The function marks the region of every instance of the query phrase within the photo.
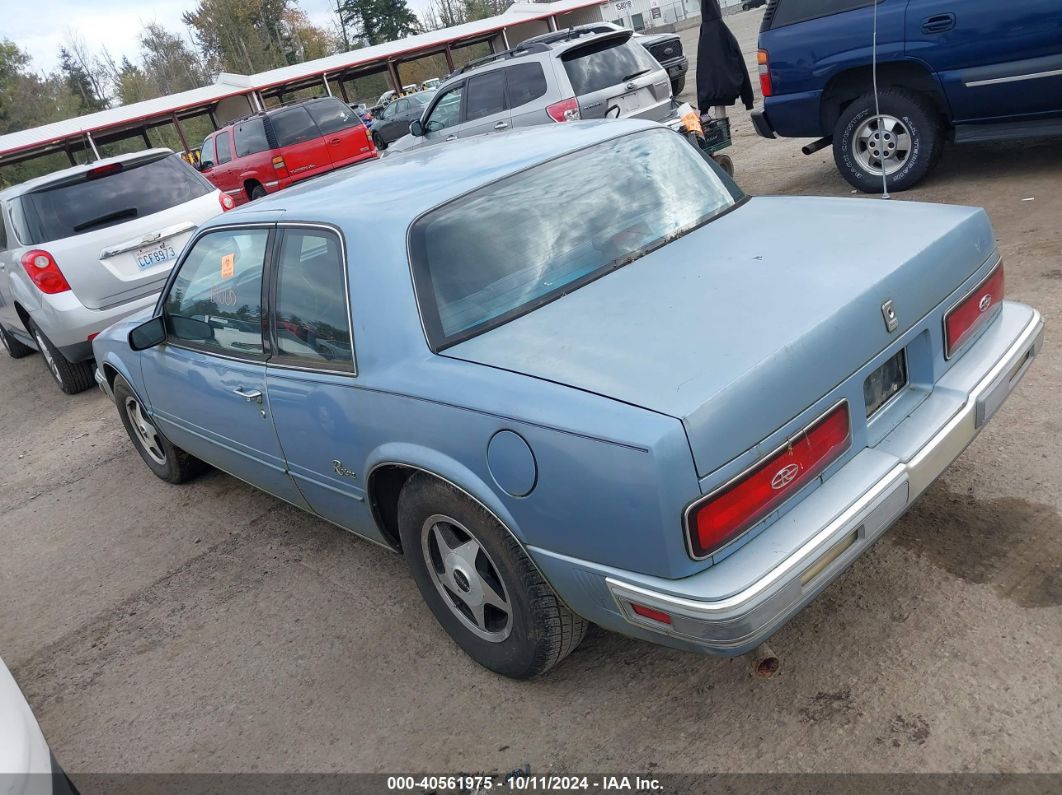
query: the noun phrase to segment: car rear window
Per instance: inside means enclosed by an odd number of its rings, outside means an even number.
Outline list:
[[[541,64],[533,62],[516,65],[506,68],[508,104],[510,108],[515,108],[532,101],[544,95],[547,90],[547,84]]]
[[[309,103],[306,108],[316,123],[321,135],[325,135],[362,124],[361,120],[357,113],[337,99]]]
[[[294,107],[272,113],[270,118],[279,148],[290,146],[320,137],[321,133],[304,107]]]
[[[617,43],[616,39],[609,39],[568,51],[562,55],[562,61],[576,95],[581,96],[611,87],[622,93],[622,85],[635,77],[661,68],[643,47],[629,41]]]
[[[427,213],[415,222],[411,230],[411,259],[417,298],[429,343],[435,351],[500,325],[630,262],[706,222],[735,204],[741,194],[680,136],[660,128],[613,139],[499,180]]]
[[[242,157],[270,149],[266,134],[263,119],[259,117],[251,119],[235,126],[235,144],[237,157]]]
[[[19,236],[24,244],[36,245],[119,224],[154,214],[195,199],[213,191],[214,187],[194,169],[174,153],[147,161],[120,164],[120,169],[96,176],[90,171],[19,197]]]
[[[762,30],[773,29],[854,9],[873,5],[874,0],[775,0],[767,10],[765,14]]]

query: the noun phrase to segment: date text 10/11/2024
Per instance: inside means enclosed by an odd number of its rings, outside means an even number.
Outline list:
[[[460,793],[472,795],[494,791],[522,792],[621,791],[661,792],[663,787],[660,781],[652,777],[621,775],[578,776],[546,775],[532,775],[517,770],[499,780],[489,775],[393,776],[387,778],[387,791],[401,792],[406,791],[428,794],[435,793]]]

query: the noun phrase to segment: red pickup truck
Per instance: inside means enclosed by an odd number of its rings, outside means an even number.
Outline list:
[[[264,111],[229,124],[208,136],[202,146],[199,168],[209,181],[233,199],[237,205],[280,190],[298,181],[378,156],[364,123],[356,112],[337,98],[325,97]]]

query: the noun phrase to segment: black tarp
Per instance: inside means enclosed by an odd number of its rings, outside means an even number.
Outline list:
[[[724,22],[718,0],[701,0],[701,19],[697,55],[697,67],[696,72],[698,105],[702,113],[707,113],[712,106],[731,106],[740,97],[747,109],[752,109],[754,98],[751,81],[736,39]]]

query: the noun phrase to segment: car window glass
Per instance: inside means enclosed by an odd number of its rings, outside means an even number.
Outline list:
[[[235,144],[237,157],[242,157],[270,149],[266,136],[263,119],[258,117],[239,124],[235,128]]]
[[[446,92],[432,110],[427,122],[426,127],[428,132],[444,129],[455,125],[459,119],[461,99],[464,86],[462,84]]]
[[[622,88],[622,84],[636,76],[662,68],[642,46],[629,41],[618,43],[614,40],[607,40],[568,51],[561,58],[576,95],[581,96],[611,87]]]
[[[275,322],[278,356],[281,360],[290,359],[298,363],[314,364],[335,369],[351,369],[353,360],[342,257],[338,239],[335,234],[290,228],[284,231],[278,262]]]
[[[310,103],[305,107],[312,117],[322,135],[328,134],[360,125],[361,121],[356,112],[337,99],[328,99]]]
[[[223,164],[229,162],[232,158],[231,138],[228,129],[224,129],[215,139],[217,151],[217,164]]]
[[[262,318],[261,291],[263,262],[268,239],[268,230],[264,228],[241,230],[226,230],[210,233],[199,239],[184,261],[167,296],[165,308],[169,337],[228,355],[259,356],[263,353],[261,322]]]
[[[771,21],[771,28],[776,28],[857,8],[873,5],[873,0],[783,0],[775,7]]]
[[[275,112],[270,117],[279,147],[290,146],[317,138],[320,134],[312,119],[303,107],[295,107]]]
[[[0,201],[0,251],[7,249],[7,237],[4,218],[3,217],[4,212],[3,203]]]
[[[407,113],[409,109],[409,101],[405,99],[401,99],[394,103],[395,110],[394,113],[395,116],[401,115]]]
[[[493,71],[472,77],[467,81],[466,120],[471,121],[491,115],[505,110],[505,75],[504,70],[498,69]]]
[[[513,108],[518,107],[542,96],[547,92],[547,86],[544,74],[540,63],[526,63],[506,68],[508,107]]]
[[[201,148],[200,161],[202,163],[216,163],[216,155],[213,136],[205,139]]]

